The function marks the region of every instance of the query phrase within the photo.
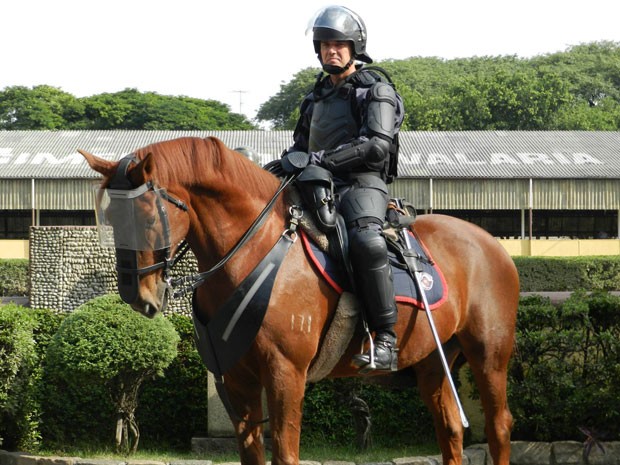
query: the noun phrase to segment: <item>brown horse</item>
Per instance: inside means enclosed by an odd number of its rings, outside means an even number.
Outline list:
[[[280,180],[214,138],[182,138],[151,145],[135,151],[133,160],[124,166],[121,174],[129,189],[155,185],[166,189],[159,216],[149,211],[145,229],[154,230],[164,210],[171,250],[137,251],[134,265],[141,270],[136,277],[136,295],[131,305],[137,311],[151,317],[166,306],[166,271],[160,264],[165,253],[174,253],[179,243],[186,240],[197,259],[200,271],[208,270],[228,254],[276,192]],[[480,228],[452,217],[431,214],[419,216],[413,227],[443,271],[449,291],[446,301],[433,311],[436,328],[450,366],[461,353],[471,367],[480,395],[485,417],[485,431],[494,465],[509,465],[512,417],[507,404],[507,368],[513,349],[519,292],[518,276],[512,260],[496,240]],[[265,459],[260,421],[263,417],[261,393],[265,389],[272,439],[272,464],[298,464],[302,406],[308,371],[320,350],[340,297],[309,262],[300,241],[294,241],[277,274],[263,323],[249,349],[224,375],[225,387],[237,416],[231,418],[237,435],[241,461],[245,465],[264,464]],[[444,464],[460,464],[462,459],[463,428],[457,405],[438,357],[436,345],[423,313],[412,305],[400,304],[396,330],[400,347],[398,370],[414,370],[423,399],[432,413]],[[278,198],[273,209],[255,235],[211,275],[206,283],[195,290],[194,317],[206,324],[289,227],[290,212],[285,200]],[[350,362],[352,355],[359,352],[363,335],[357,334],[328,377],[359,376]],[[119,164],[80,151],[92,169],[103,175],[102,187],[109,187],[111,179],[118,179]]]

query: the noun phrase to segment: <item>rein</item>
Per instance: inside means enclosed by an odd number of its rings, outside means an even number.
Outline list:
[[[282,179],[281,184],[270,200],[248,229],[226,255],[212,267],[208,270],[194,275],[181,277],[173,280],[169,278],[166,280],[171,290],[183,285],[183,288],[173,293],[173,298],[181,297],[194,290],[208,279],[208,277],[223,267],[235,254],[240,248],[252,238],[264,223],[266,218],[271,211],[281,193],[293,182],[297,175],[292,175]],[[173,264],[177,262],[187,251],[189,247],[185,239],[179,251],[173,260]]]
[[[135,277],[163,268],[163,278],[172,293],[172,298],[179,298],[193,291],[202,284],[213,274],[219,270],[235,255],[237,251],[251,239],[265,222],[266,218],[273,208],[279,196],[297,177],[299,173],[288,176],[282,179],[280,185],[272,197],[254,221],[233,247],[210,269],[200,273],[173,279],[169,275],[172,268],[190,249],[186,239],[182,240],[176,252],[172,257],[170,246],[164,249],[165,256],[162,261],[143,268],[121,266],[117,263],[117,272],[131,275]],[[129,154],[121,159],[120,164],[110,185],[116,189],[132,190],[133,186],[127,177],[128,168],[131,163],[137,163],[136,154]],[[181,210],[188,212],[188,206],[182,201],[170,195],[166,191],[162,191],[161,198],[171,203]],[[169,235],[169,228],[168,217],[165,209],[158,201],[158,210],[165,226],[164,233]],[[150,181],[144,184],[146,190],[155,190],[155,185]],[[117,248],[117,255],[125,251]],[[175,291],[180,285],[185,287]]]

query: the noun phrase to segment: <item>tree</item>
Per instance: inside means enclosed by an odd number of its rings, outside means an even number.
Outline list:
[[[257,113],[257,119],[261,121],[268,121],[272,123],[273,129],[280,130],[291,130],[295,127],[299,113],[299,106],[305,96],[311,92],[318,74],[320,70],[316,68],[306,68],[296,74],[290,82],[281,84],[279,92],[273,97],[261,105]]]
[[[165,96],[152,92],[142,93],[135,89],[127,89],[113,94],[106,93],[83,99],[86,115],[93,129],[197,130],[247,130],[255,128],[243,115],[231,113],[228,106],[213,100],[203,100],[187,97],[179,97]]]
[[[213,100],[204,100],[187,97],[164,96],[153,92],[142,93],[135,89],[128,89],[115,93],[105,93],[89,97],[77,98],[54,87],[42,85],[31,89],[23,86],[8,87],[0,92],[0,129],[17,130],[107,129],[184,130],[248,130],[256,128],[244,115],[231,112],[229,106]]]
[[[116,408],[117,415],[116,430],[116,448],[128,452],[136,452],[140,435],[135,415],[140,387],[144,381],[157,375],[161,376],[164,370],[176,357],[179,337],[170,321],[162,317],[148,319],[138,314],[120,300],[119,295],[109,295],[96,298],[84,304],[64,319],[49,345],[47,353],[47,367],[59,378],[69,384],[81,384],[104,385]]]
[[[50,130],[61,129],[79,129],[84,125],[84,108],[82,103],[75,97],[57,88],[45,85],[39,85],[30,89],[23,86],[8,87],[0,92],[0,129],[15,130],[40,129]]]
[[[434,57],[414,57],[403,60],[390,60],[376,64],[388,70],[405,104],[406,116],[404,130],[540,130],[561,129],[620,130],[618,111],[620,101],[620,42],[595,42],[569,48],[565,51],[526,59],[513,56],[477,57],[446,60]],[[309,69],[298,73],[288,84],[282,84],[279,93],[263,104],[257,115],[258,120],[271,122],[276,129],[293,129],[297,120],[299,103],[312,86],[313,80]]]

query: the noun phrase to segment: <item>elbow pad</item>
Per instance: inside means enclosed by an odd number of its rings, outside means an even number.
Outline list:
[[[381,167],[389,154],[390,144],[387,140],[376,137],[372,137],[370,140],[353,145],[348,145],[331,152],[326,152],[321,161],[322,166],[335,173],[350,170],[365,165],[372,169],[377,169]],[[374,167],[373,164],[379,164],[379,167]]]
[[[370,89],[370,102],[368,108],[367,125],[369,134],[392,140],[394,136],[396,121],[396,112],[397,98],[394,89],[389,85],[383,82],[379,82]]]

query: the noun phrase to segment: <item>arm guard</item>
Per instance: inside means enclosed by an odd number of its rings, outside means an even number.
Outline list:
[[[382,165],[389,153],[390,144],[387,140],[376,137],[372,137],[371,139],[353,144],[346,144],[331,152],[326,152],[322,158],[321,165],[335,173],[350,170],[359,167],[363,165],[367,165],[372,168],[374,163]]]

